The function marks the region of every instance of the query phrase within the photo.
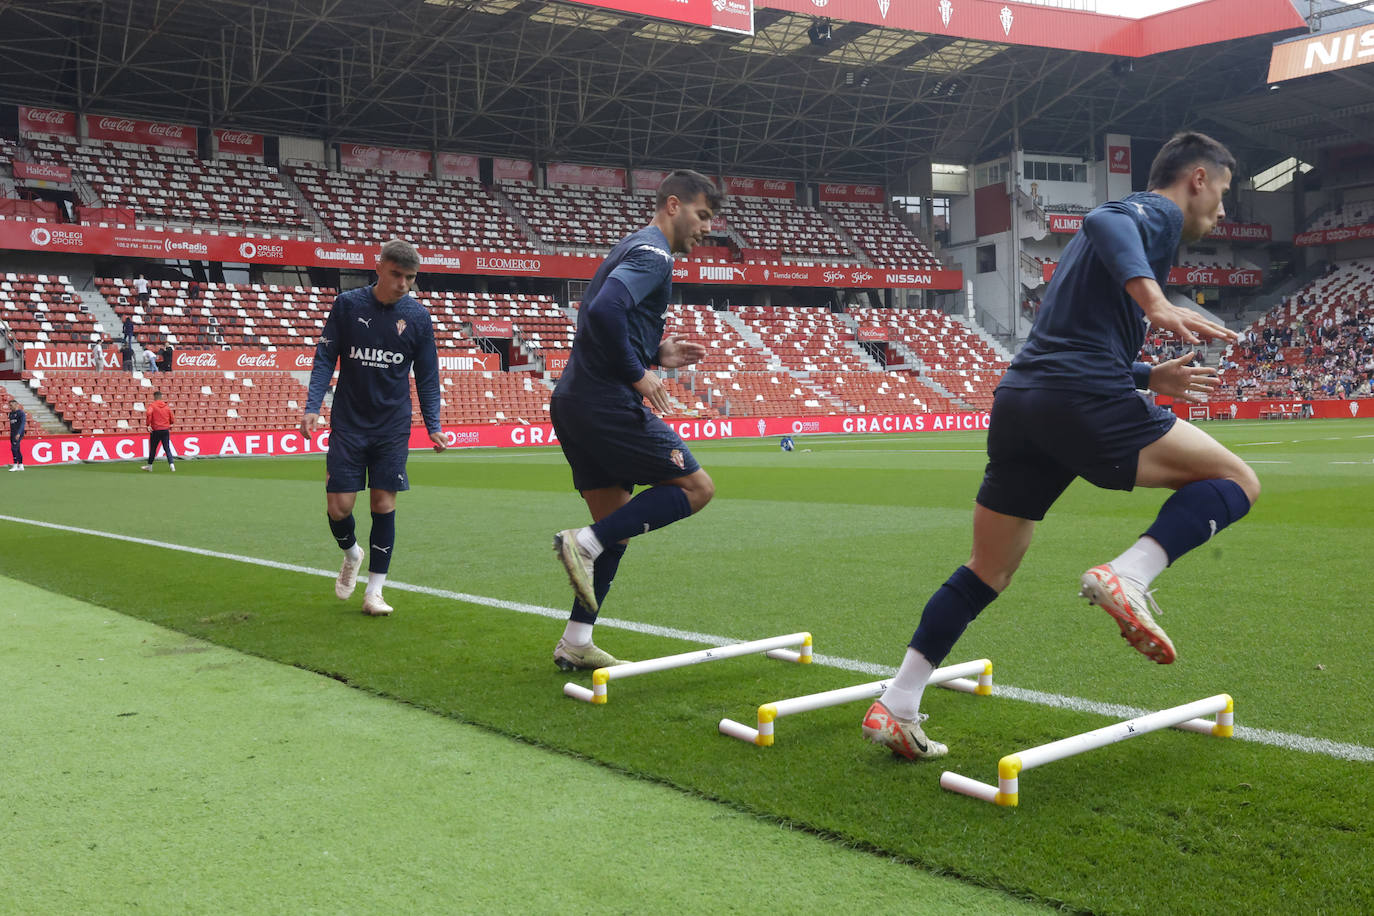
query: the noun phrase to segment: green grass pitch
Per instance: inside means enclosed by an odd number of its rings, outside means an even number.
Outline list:
[[[556,448],[413,455],[411,492],[400,496],[394,579],[433,591],[388,590],[392,619],[365,619],[320,576],[64,530],[0,520],[0,573],[286,664],[330,674],[355,686],[889,856],[1053,905],[1091,912],[1341,913],[1374,911],[1366,869],[1374,844],[1374,791],[1367,780],[1374,741],[1369,541],[1374,525],[1374,424],[1365,420],[1210,424],[1209,430],[1257,467],[1265,491],[1250,516],[1179,562],[1156,582],[1163,623],[1179,649],[1178,663],[1160,668],[1129,650],[1106,615],[1075,597],[1078,574],[1116,554],[1150,523],[1162,492],[1107,493],[1077,482],[1047,517],[1012,587],[974,623],[949,660],[991,657],[999,684],[1068,700],[1156,709],[1227,691],[1236,702],[1237,740],[1166,731],[1048,765],[1022,776],[1020,808],[1001,809],[938,789],[940,766],[991,782],[1000,755],[1110,723],[1098,713],[1001,696],[978,698],[933,689],[927,695],[928,731],[952,747],[947,761],[914,765],[896,761],[859,738],[860,703],[781,720],[776,747],[758,749],[715,733],[722,716],[749,722],[758,703],[874,679],[851,670],[742,658],[615,682],[604,709],[566,699],[550,656],[560,621],[446,596],[454,592],[545,608],[567,608],[570,593],[548,546],[552,532],[586,518]],[[983,462],[981,434],[804,438],[792,454],[763,439],[693,446],[717,485],[717,499],[699,516],[632,542],[603,615],[615,619],[743,640],[809,629],[820,655],[895,666],[929,594],[967,555],[971,509]],[[184,462],[178,474],[140,474],[132,464],[39,469],[0,478],[0,514],[298,566],[335,569],[339,557],[325,525],[321,457]],[[602,625],[597,642],[624,658],[664,656],[701,645]]]

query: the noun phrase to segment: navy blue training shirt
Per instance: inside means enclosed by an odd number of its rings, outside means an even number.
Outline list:
[[[21,407],[20,409],[8,412],[9,431],[11,439],[18,439],[23,437],[26,429],[26,413]]]
[[[1124,285],[1135,277],[1151,277],[1165,287],[1181,238],[1184,214],[1172,200],[1151,192],[1139,192],[1096,208],[1086,216],[1082,227],[1064,250],[1027,341],[1015,358],[1000,384],[1012,388],[1041,388],[1118,393],[1134,390],[1141,378],[1133,375],[1134,363],[1144,342],[1147,325],[1143,311],[1127,293]]]
[[[381,305],[369,285],[342,293],[336,299],[316,348],[305,412],[318,414],[337,360],[340,369],[331,416],[331,426],[370,435],[407,435],[412,417],[409,377],[413,363],[418,397],[426,429],[439,432],[440,391],[437,356],[431,319],[425,308],[408,294],[389,307]]]
[[[664,331],[672,281],[673,260],[667,238],[658,227],[650,225],[626,237],[611,251],[588,285],[577,319],[577,330],[569,359],[553,394],[589,400],[641,402],[641,397],[631,387],[656,360]]]

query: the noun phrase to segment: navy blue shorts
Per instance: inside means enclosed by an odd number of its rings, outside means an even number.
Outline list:
[[[631,492],[636,484],[655,484],[694,473],[701,467],[679,435],[645,406],[591,402],[576,398],[554,397],[550,403],[550,415],[555,432],[572,472],[574,487],[580,491],[619,486]]]
[[[327,474],[326,492],[354,493],[368,488],[396,492],[409,490],[406,466],[409,450],[409,429],[400,435],[380,438],[335,428],[330,431],[326,461]]]
[[[1139,452],[1167,433],[1177,419],[1172,412],[1153,403],[1147,396],[1136,392],[1109,395],[1061,390],[998,388],[992,408],[987,442],[988,462],[976,502],[998,513],[1038,521],[1077,476],[1101,488],[1131,491],[1135,484]]]

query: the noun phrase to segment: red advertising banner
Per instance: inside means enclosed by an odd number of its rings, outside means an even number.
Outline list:
[[[273,351],[229,349],[204,351],[190,350],[174,350],[173,367],[175,371],[227,371],[244,370],[267,371],[310,371],[313,365],[314,349],[281,349]]]
[[[1185,285],[1227,287],[1256,287],[1262,284],[1262,271],[1247,269],[1232,269],[1217,267],[1176,267],[1172,267],[1167,281],[1169,285],[1181,286]],[[1041,268],[1044,282],[1050,282],[1058,263],[1044,263]]]
[[[421,150],[377,147],[360,144],[340,143],[339,148],[341,166],[345,168],[388,171],[417,174],[427,174],[431,172],[433,159],[431,152]]]
[[[1074,234],[1081,228],[1084,216],[1080,214],[1052,214],[1048,214],[1050,232],[1061,234]]]
[[[58,205],[54,201],[34,200],[23,200],[16,198],[0,198],[0,217],[18,220],[48,220],[55,223],[58,218]]]
[[[439,152],[438,157],[438,173],[441,178],[467,178],[475,181],[480,180],[480,164],[477,156],[447,152]]]
[[[110,207],[76,207],[75,212],[76,219],[82,224],[97,224],[102,223],[127,225],[132,226],[137,222],[137,214],[132,208]]]
[[[566,350],[544,350],[543,354],[545,371],[552,373],[561,373],[566,366],[570,356],[570,351]]]
[[[827,202],[883,203],[885,199],[882,186],[872,185],[821,184],[819,190],[819,201]]]
[[[1293,244],[1297,246],[1309,246],[1330,244],[1374,238],[1374,223],[1351,227],[1343,227],[1321,230],[1315,230],[1298,234],[1293,238]]]
[[[1214,400],[1201,405],[1178,402],[1167,404],[1179,417],[1192,420],[1205,419],[1298,419],[1306,417],[1325,419],[1344,419],[1374,416],[1374,399],[1297,399],[1264,399],[1244,401]]]
[[[1208,236],[1208,239],[1239,241],[1268,242],[1272,240],[1272,227],[1267,224],[1256,224],[1220,222]]]
[[[626,189],[626,173],[624,169],[608,167],[598,167],[564,163],[550,163],[546,170],[547,183],[552,187],[564,187],[573,185]]]
[[[1110,146],[1108,152],[1109,172],[1114,173],[1131,174],[1131,149],[1127,146]]]
[[[753,35],[753,0],[595,0],[572,0],[579,3],[687,24]]]
[[[631,173],[635,192],[654,192],[670,173],[668,170],[645,169],[636,169]]]
[[[24,366],[25,371],[94,371],[94,355],[88,347],[66,347],[28,347],[23,350]],[[108,343],[103,347],[102,359],[105,369],[122,369],[122,358],[118,347]]]
[[[471,328],[471,332],[474,337],[501,338],[507,339],[513,337],[513,324],[510,320],[487,319],[480,319],[469,323]]]
[[[45,162],[27,162],[15,159],[12,164],[14,176],[21,184],[37,184],[41,185],[54,184],[70,185],[72,181],[72,171],[69,167]]]
[[[1339,69],[1359,66],[1374,60],[1374,26],[1365,23],[1348,28],[1305,35],[1275,44],[1272,49],[1267,82],[1271,84]]]
[[[728,196],[796,200],[796,182],[790,181],[732,177],[723,177],[723,186]]]
[[[504,181],[519,181],[533,183],[534,177],[533,164],[529,161],[497,157],[493,159],[493,180],[498,183]]]
[[[217,129],[213,131],[217,152],[252,157],[260,160],[265,158],[264,135],[233,129]]]
[[[794,12],[806,16],[824,15],[835,20],[858,22],[890,29],[971,39],[981,42],[1026,45],[1119,56],[1140,57],[1185,48],[1298,28],[1307,32],[1309,28],[1290,0],[1208,0],[1138,19],[1045,5],[999,0],[951,0],[947,2],[893,3],[863,0],[760,0],[757,6]]]
[[[856,329],[856,335],[855,339],[860,341],[883,342],[889,340],[889,330],[883,327],[872,327],[862,326]]]
[[[18,110],[19,136],[23,138],[56,136],[77,139],[77,125],[75,112],[19,106]]]
[[[196,150],[198,145],[196,128],[192,126],[145,121],[114,116],[87,114],[85,118],[87,137],[96,140],[131,143],[169,149]]]
[[[261,238],[61,224],[39,224],[16,220],[0,221],[0,248],[136,257],[185,258],[227,262],[370,269],[375,265],[378,249],[372,245]],[[840,268],[778,264],[702,264],[679,260],[674,267],[675,283],[846,288],[897,288],[953,290],[962,289],[963,272],[939,270],[899,270],[860,267]],[[603,261],[599,256],[527,254],[420,248],[422,272],[589,280]]]
[[[891,433],[976,431],[988,429],[988,413],[956,413],[911,415],[841,415],[818,417],[769,417],[733,419],[669,419],[665,422],[686,441],[696,441],[830,433]],[[325,428],[307,439],[292,430],[250,431],[173,431],[170,436],[175,454],[180,458],[290,455],[327,452],[331,432]],[[144,460],[148,438],[140,432],[119,435],[36,437],[22,441],[26,464],[38,465],[117,460]],[[519,447],[555,445],[559,442],[550,423],[450,426],[443,428],[449,447]],[[424,450],[433,447],[424,428],[414,426],[408,443],[411,450]]]

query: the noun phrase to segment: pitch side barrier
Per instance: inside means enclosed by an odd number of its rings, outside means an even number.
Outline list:
[[[842,415],[819,417],[765,417],[702,419],[672,419],[667,422],[686,442],[828,434],[896,434],[981,431],[987,429],[989,413],[970,413],[877,415]],[[259,457],[324,453],[328,447],[329,429],[321,430],[307,439],[296,430],[172,431],[171,444],[178,458]],[[130,431],[113,435],[32,437],[24,440],[25,465],[35,466],[72,463],[145,459],[147,444],[146,431]],[[550,423],[448,426],[443,428],[449,447],[519,447],[556,445],[558,441]],[[409,444],[410,450],[423,451],[433,447],[423,427],[413,427]]]

